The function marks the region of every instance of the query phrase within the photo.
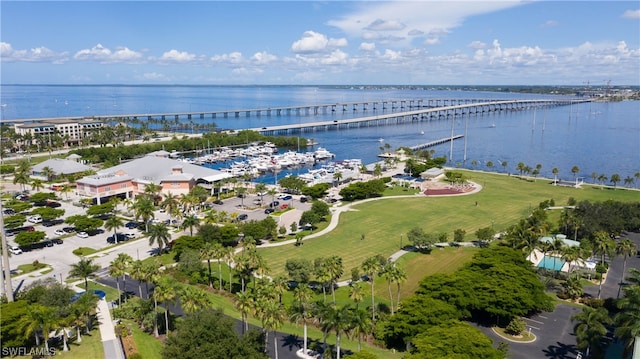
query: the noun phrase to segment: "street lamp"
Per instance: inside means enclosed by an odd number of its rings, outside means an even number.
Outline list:
[[[401,232],[400,237],[400,249],[404,248],[403,247],[403,235]]]

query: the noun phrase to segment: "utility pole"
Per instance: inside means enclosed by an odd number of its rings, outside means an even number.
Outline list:
[[[2,261],[4,273],[3,280],[3,286],[5,290],[5,294],[8,302],[13,302],[14,298],[12,285],[11,278],[11,273],[9,261],[9,248],[7,242],[4,226],[3,207],[2,201],[0,198],[0,235],[2,251]]]

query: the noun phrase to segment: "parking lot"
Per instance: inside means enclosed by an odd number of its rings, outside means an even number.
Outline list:
[[[154,254],[156,248],[149,245],[140,228],[130,228],[124,227],[119,229],[119,244],[115,245],[113,240],[114,232],[105,230],[103,226],[97,230],[84,235],[71,230],[69,224],[58,221],[45,225],[39,221],[35,221],[39,223],[25,222],[24,226],[33,226],[34,230],[44,232],[47,240],[62,239],[57,243],[43,244],[36,249],[13,255],[10,261],[11,269],[15,271],[20,264],[30,264],[36,261],[49,265],[52,270],[42,276],[37,273],[21,276],[17,273],[13,281],[14,289],[18,284],[24,286],[40,278],[51,276],[57,279],[66,279],[72,264],[77,263],[81,257],[73,254],[74,250],[80,247],[90,248],[101,253],[92,256],[94,262],[106,268],[118,253],[124,252],[136,259],[144,259]],[[211,208],[219,212],[223,211],[230,215],[234,213],[247,216],[242,221],[261,220],[270,215],[264,212],[274,200],[270,195],[259,196],[255,194],[246,194],[245,198],[234,197],[222,200],[222,204],[210,204]],[[294,209],[272,217],[277,221],[279,226],[283,226],[288,229],[291,223],[299,220],[301,213],[312,206],[307,202],[300,202],[300,196],[293,196],[289,198],[284,194],[279,194],[274,198],[278,202],[277,209],[293,207]],[[65,213],[61,220],[72,215],[85,215],[87,209],[73,203],[78,200],[71,194],[69,200],[63,199],[56,201],[62,205],[57,209],[64,209]],[[154,211],[155,221],[170,221],[170,215],[161,210]],[[189,231],[175,228],[171,232],[173,239]],[[10,246],[16,246],[13,235],[7,238]],[[204,217],[204,207],[203,211],[195,212],[200,218]],[[132,217],[122,222],[134,221]]]

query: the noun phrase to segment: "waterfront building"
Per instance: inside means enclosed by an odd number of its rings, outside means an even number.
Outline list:
[[[187,194],[196,184],[213,190],[213,183],[232,177],[228,173],[173,159],[154,153],[141,158],[135,159],[110,168],[99,171],[94,175],[83,177],[77,181],[77,192],[79,196],[92,199],[99,204],[107,201],[110,197],[117,196],[128,198],[132,198],[145,191],[146,186],[152,183],[160,186],[159,195],[163,196],[170,192],[174,195]]]
[[[16,133],[22,135],[30,134],[32,136],[57,134],[63,138],[68,138],[68,141],[73,142],[77,142],[83,138],[88,136],[92,131],[103,127],[104,123],[98,120],[87,118],[81,120],[75,119],[70,119],[57,118],[53,119],[44,119],[30,122],[20,123],[15,123],[14,128]]]

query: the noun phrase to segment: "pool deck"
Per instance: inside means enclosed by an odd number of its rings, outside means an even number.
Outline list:
[[[543,260],[545,256],[546,255],[544,253],[537,249],[536,249],[526,258],[537,268]],[[560,270],[560,271],[565,272],[569,272],[570,264],[570,263],[565,261],[565,262]],[[553,257],[552,255],[548,254],[546,254],[547,257]]]

